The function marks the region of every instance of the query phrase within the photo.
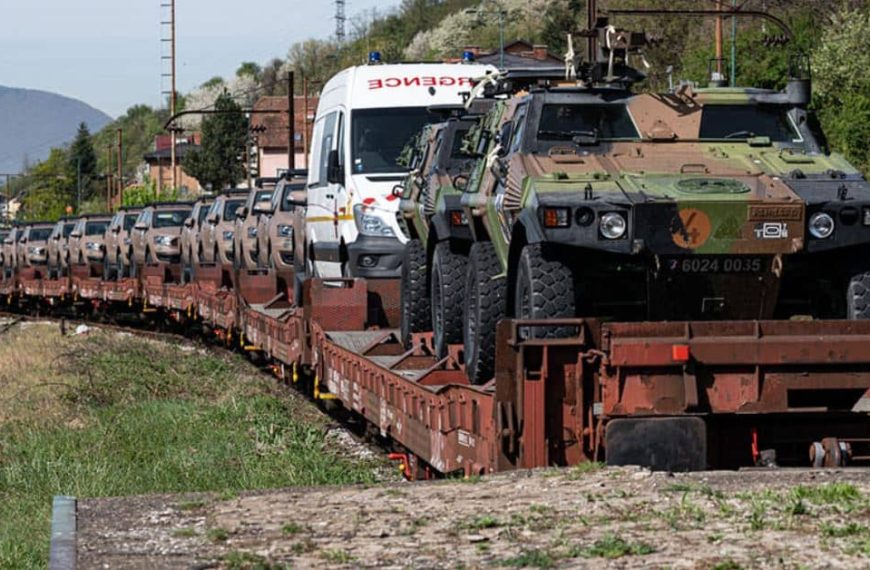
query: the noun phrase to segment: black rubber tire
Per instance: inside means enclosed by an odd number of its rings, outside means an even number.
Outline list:
[[[116,276],[118,281],[119,281],[128,275],[128,271],[125,265],[124,265],[122,256],[120,251],[118,250],[116,260]]]
[[[514,299],[514,314],[519,319],[545,319],[574,318],[576,309],[574,277],[570,268],[558,258],[556,254],[541,244],[532,244],[524,247],[517,263],[516,284]],[[565,338],[576,334],[576,327],[556,326],[522,327],[519,336],[526,338]]]
[[[463,294],[468,266],[468,257],[453,250],[449,241],[442,241],[436,245],[431,264],[430,281],[431,319],[434,346],[437,358],[443,358],[447,355],[448,345],[463,343]]]
[[[464,291],[464,357],[467,376],[472,384],[483,384],[492,378],[494,372],[496,341],[496,325],[506,314],[506,280],[502,278],[496,279],[503,271],[494,247],[490,242],[478,242],[473,245],[470,252]]]
[[[870,319],[870,271],[856,274],[851,277],[847,288],[846,301],[847,319],[852,320],[866,320]]]
[[[153,265],[154,263],[153,257],[151,252],[149,248],[147,251],[146,249],[145,261],[145,265]]]
[[[431,307],[428,295],[426,257],[426,248],[420,239],[412,239],[405,246],[401,269],[400,292],[401,320],[401,336],[403,344],[410,349],[412,334],[431,330]]]
[[[110,281],[113,275],[113,273],[108,261],[108,257],[104,255],[103,266],[103,281]]]

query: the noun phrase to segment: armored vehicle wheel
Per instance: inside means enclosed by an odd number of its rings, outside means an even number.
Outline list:
[[[520,319],[546,319],[571,318],[575,316],[575,294],[573,273],[570,268],[561,261],[550,251],[540,243],[524,246],[518,262],[516,287],[514,303],[516,317]],[[543,327],[524,327],[520,331],[523,337],[550,338],[564,338],[574,334],[574,327],[557,326]]]
[[[102,277],[104,281],[109,281],[113,276],[113,272],[112,268],[109,263],[107,254],[103,261],[103,272],[102,270],[103,277]]]
[[[435,247],[431,268],[431,303],[432,307],[431,320],[434,336],[433,340],[437,357],[442,358],[446,356],[448,345],[461,343],[463,339],[463,305],[462,298],[469,258],[453,251],[448,241],[443,241]]]
[[[847,289],[847,318],[851,320],[863,320],[870,319],[870,272],[864,272],[853,275],[850,279]]]
[[[489,380],[494,372],[496,340],[496,325],[505,316],[506,306],[506,286],[505,279],[495,279],[503,271],[495,250],[491,242],[479,242],[472,246],[466,275],[464,313],[464,357],[467,375],[472,384],[482,384]]]
[[[410,347],[412,333],[427,331],[431,329],[431,311],[427,288],[426,275],[426,250],[420,239],[413,239],[406,244],[402,263],[400,297],[402,310],[401,319],[401,331],[402,341],[406,347]]]

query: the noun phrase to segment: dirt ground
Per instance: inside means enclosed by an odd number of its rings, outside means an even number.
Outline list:
[[[201,495],[89,500],[79,504],[79,568],[311,568],[315,567],[442,568],[524,567],[597,568],[870,568],[870,472],[845,470],[816,471],[790,470],[680,474],[654,473],[634,468],[598,468],[594,467],[515,473],[470,480],[386,484],[382,486],[277,490],[231,497]]]

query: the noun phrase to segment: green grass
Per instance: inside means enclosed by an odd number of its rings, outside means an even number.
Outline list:
[[[372,482],[375,476],[371,465],[345,460],[326,451],[322,417],[299,400],[276,388],[267,376],[258,374],[239,357],[204,353],[108,333],[66,340],[57,348],[58,354],[46,353],[44,358],[62,362],[56,367],[60,412],[44,417],[36,411],[31,417],[0,424],[0,568],[43,568],[47,562],[52,496],[63,494],[80,498],[159,493],[211,491],[225,495],[248,489],[288,486]],[[176,506],[181,510],[203,508],[202,501],[185,501]]]
[[[502,525],[502,522],[496,517],[486,514],[488,515],[479,515],[469,520],[461,522],[458,527],[463,530],[479,530],[498,527]]]
[[[553,555],[543,550],[525,550],[516,556],[503,561],[503,566],[522,568],[530,567],[533,568],[550,568],[554,566],[556,560]]]
[[[620,558],[624,556],[638,556],[650,554],[655,552],[655,548],[647,543],[641,542],[630,542],[612,534],[608,534],[596,541],[592,545],[586,546],[576,546],[569,551],[568,557],[600,558],[613,559]]]

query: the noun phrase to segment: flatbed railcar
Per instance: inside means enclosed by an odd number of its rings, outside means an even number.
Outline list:
[[[870,321],[747,321],[624,323],[572,318],[556,324],[576,330],[571,338],[541,339],[522,332],[536,326],[553,326],[553,321],[505,321],[499,324],[496,376],[484,385],[470,385],[463,369],[461,347],[451,347],[446,358],[436,359],[430,334],[415,335],[412,349],[406,349],[399,336],[398,280],[306,279],[300,300],[294,299],[293,275],[242,271],[226,267],[204,267],[190,284],[181,284],[178,266],[160,263],[146,267],[139,277],[106,282],[84,268],[58,280],[35,268],[18,272],[0,282],[0,294],[8,306],[23,310],[66,311],[105,318],[131,312],[154,326],[196,327],[232,346],[257,355],[284,381],[292,383],[316,399],[339,404],[359,417],[394,446],[409,479],[458,474],[477,475],[513,469],[576,464],[585,461],[644,465],[655,469],[688,470],[768,465],[833,467],[868,464],[870,453]]]

